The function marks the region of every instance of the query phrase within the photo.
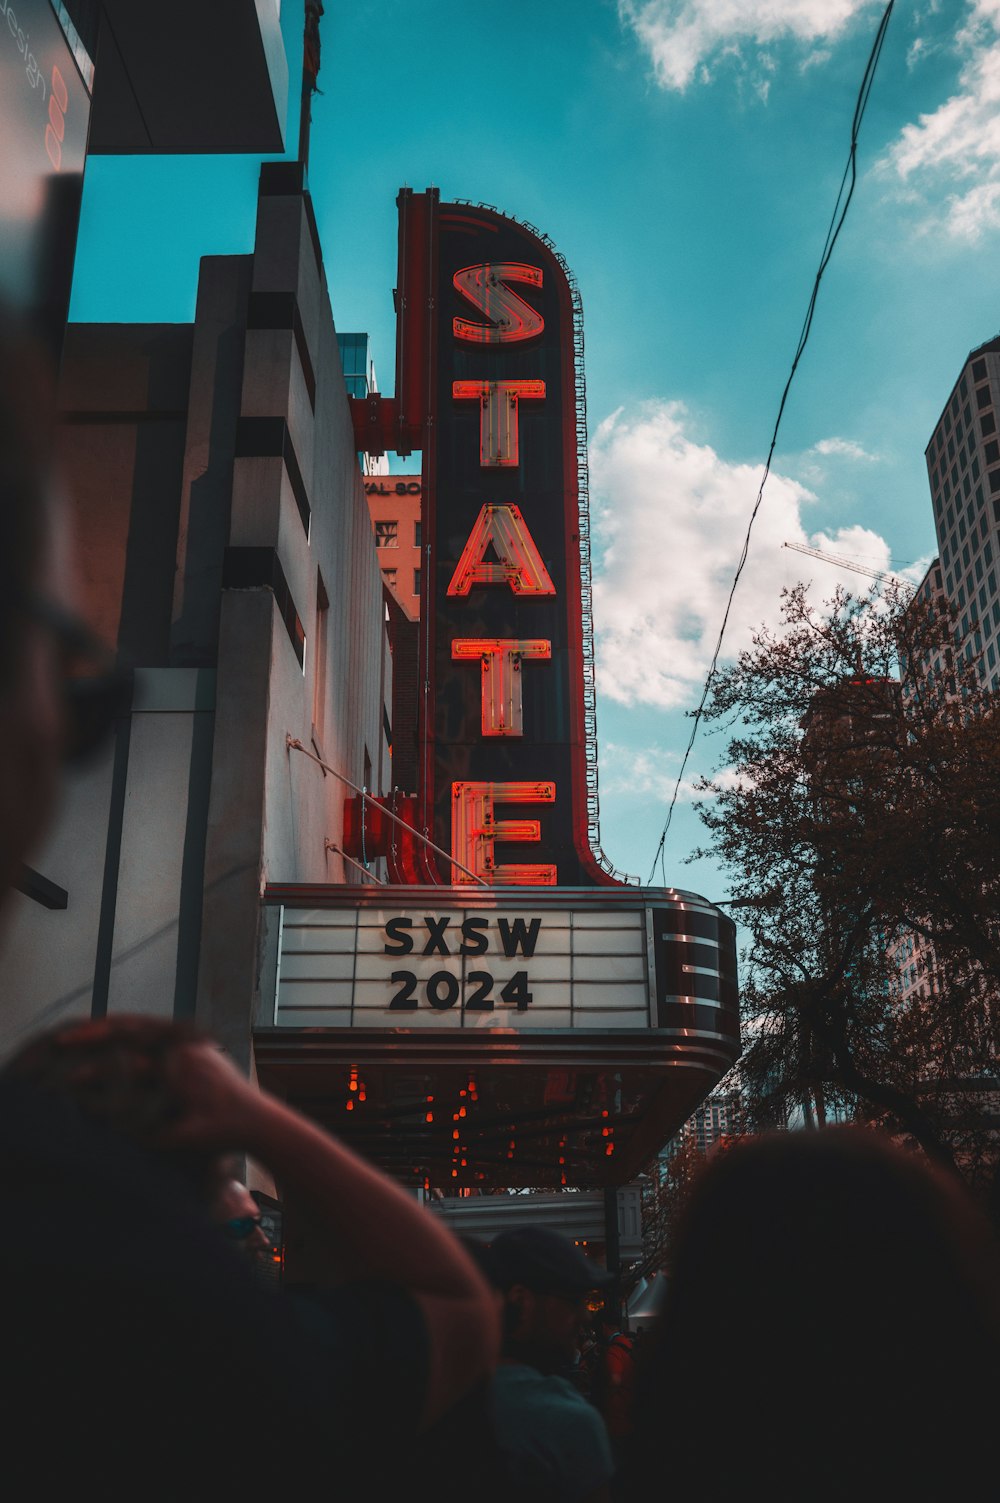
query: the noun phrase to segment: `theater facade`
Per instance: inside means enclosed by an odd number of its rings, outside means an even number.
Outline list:
[[[574,279],[547,236],[492,209],[405,190],[399,195],[396,391],[350,401],[358,449],[421,453],[423,512],[419,632],[394,643],[395,704],[407,683],[415,747],[393,748],[394,765],[413,769],[411,787],[346,789],[342,846],[361,885],[269,883],[264,896],[253,1047],[260,1078],[406,1181],[448,1193],[500,1187],[609,1187],[626,1183],[673,1134],[738,1056],[739,1036],[734,925],[704,898],[677,889],[643,889],[616,872],[599,849],[582,314]]]

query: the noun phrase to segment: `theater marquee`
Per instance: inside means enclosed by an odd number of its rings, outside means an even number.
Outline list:
[[[545,897],[529,889],[488,899],[457,893],[415,892],[344,897],[313,908],[305,898],[281,907],[275,972],[273,1025],[280,1027],[451,1029],[703,1029],[730,1039],[736,1020],[735,960],[730,922],[692,894],[600,894],[561,890]]]

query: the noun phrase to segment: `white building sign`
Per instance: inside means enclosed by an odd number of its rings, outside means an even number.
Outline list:
[[[274,1025],[287,1027],[360,1028],[647,1029],[654,1025],[652,912],[643,905],[565,908],[502,903],[437,908],[428,890],[426,906],[289,908],[282,909]]]

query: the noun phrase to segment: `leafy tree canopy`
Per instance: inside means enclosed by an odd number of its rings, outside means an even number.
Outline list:
[[[899,587],[857,598],[844,590],[817,609],[802,584],[784,594],[780,629],[759,631],[737,662],[717,675],[704,716],[728,735],[724,769],[701,783],[700,815],[709,832],[709,853],[729,868],[734,915],[749,935],[742,979],[747,1046],[740,1072],[757,1122],[784,1122],[797,1105],[824,1112],[831,1098],[916,1139],[933,1158],[974,1173],[993,1148],[988,1085],[997,1074],[1000,982],[1000,697],[982,686],[974,639],[959,641],[954,611],[940,600],[915,602]],[[929,963],[917,996],[900,1001],[898,951],[909,935]]]

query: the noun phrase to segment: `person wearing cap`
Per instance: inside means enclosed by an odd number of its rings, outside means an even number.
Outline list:
[[[570,1240],[546,1228],[523,1227],[500,1234],[491,1245],[485,1262],[490,1276],[503,1297],[503,1348],[493,1387],[495,1429],[520,1503],[606,1503],[615,1466],[603,1420],[567,1377],[588,1320],[587,1295],[612,1283],[613,1276],[591,1263]]]

